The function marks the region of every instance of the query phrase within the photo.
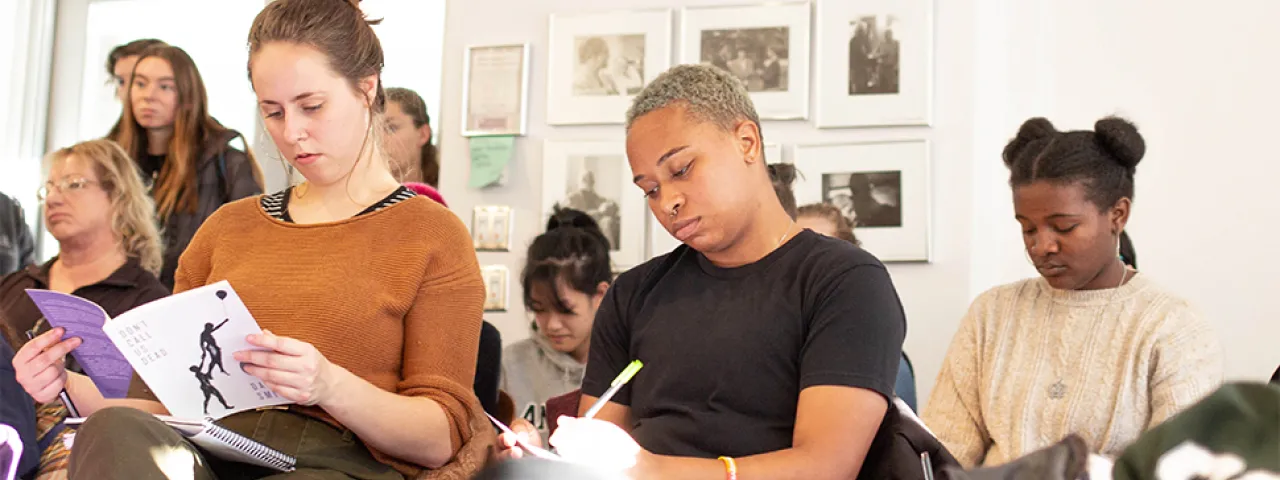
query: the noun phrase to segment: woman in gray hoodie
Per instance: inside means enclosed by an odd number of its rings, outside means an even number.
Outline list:
[[[584,374],[595,314],[612,280],[608,241],[593,218],[581,211],[557,208],[548,223],[546,232],[535,239],[528,249],[526,264],[521,276],[526,309],[535,314],[530,338],[508,346],[502,354],[502,388],[513,400],[517,418],[527,421],[540,432],[544,443],[549,432],[544,404],[548,399],[579,388]]]

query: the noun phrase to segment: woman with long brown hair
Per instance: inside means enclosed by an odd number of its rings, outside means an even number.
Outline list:
[[[385,98],[381,83],[383,50],[369,22],[354,3],[334,0],[274,0],[263,9],[250,27],[248,68],[265,129],[285,159],[307,180],[293,188],[225,205],[204,224],[182,256],[174,290],[179,292],[227,280],[265,331],[245,338],[255,349],[227,353],[272,391],[294,403],[287,408],[245,411],[219,419],[218,423],[297,459],[297,472],[283,474],[218,460],[152,416],[131,408],[106,408],[91,415],[76,433],[69,477],[101,479],[163,478],[167,466],[180,461],[193,478],[359,478],[369,480],[413,478],[471,479],[484,462],[495,437],[473,390],[485,289],[469,233],[458,217],[440,204],[414,194],[394,177],[381,144]],[[167,452],[162,462],[149,453]]]
[[[222,125],[209,114],[206,89],[194,61],[180,48],[164,44],[153,46],[143,51],[134,69],[130,86],[126,95],[119,133],[114,139],[136,162],[145,179],[149,180],[159,219],[163,228],[164,262],[159,280],[172,289],[178,259],[201,224],[223,204],[262,192],[262,175],[246,142],[240,133]],[[237,138],[245,145],[243,150],[231,147],[228,143]]]
[[[432,129],[429,123],[430,119],[425,102],[416,92],[405,88],[387,88],[385,93],[387,101],[385,116],[387,128],[386,146],[393,163],[393,172],[398,173],[404,183],[423,183],[437,189],[440,167],[437,148],[432,143]]]

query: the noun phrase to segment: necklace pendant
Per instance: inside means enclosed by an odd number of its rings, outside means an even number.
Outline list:
[[[1065,384],[1060,380],[1049,387],[1048,394],[1051,399],[1057,400],[1061,399],[1065,397],[1067,388]]]

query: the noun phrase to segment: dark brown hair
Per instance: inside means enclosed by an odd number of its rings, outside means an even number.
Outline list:
[[[323,54],[328,60],[331,68],[346,79],[358,96],[365,96],[356,85],[359,80],[372,75],[379,76],[374,99],[370,99],[371,114],[383,112],[386,100],[380,77],[384,64],[384,54],[379,40],[371,26],[378,24],[381,20],[368,20],[359,8],[359,0],[276,0],[267,5],[256,17],[248,35],[249,60],[247,69],[252,83],[253,57],[265,45],[272,42],[285,42],[310,46]]]
[[[792,186],[797,174],[797,170],[793,164],[785,163],[775,163],[766,165],[772,185],[781,205],[791,218],[795,219],[797,215],[797,209],[796,202]]]
[[[114,67],[121,59],[133,56],[141,55],[144,50],[153,46],[160,45],[165,45],[165,42],[152,38],[145,38],[136,40],[114,47],[109,54],[105,64],[105,68],[109,76],[114,76]]]
[[[1101,210],[1111,208],[1122,198],[1133,199],[1136,167],[1145,155],[1145,141],[1133,123],[1118,117],[1106,117],[1095,122],[1095,131],[1058,131],[1048,119],[1037,117],[1023,123],[1014,139],[1007,144],[1003,152],[1003,159],[1010,171],[1010,185],[1015,188],[1038,181],[1047,181],[1065,184],[1080,182],[1085,188],[1089,199]]]
[[[853,231],[853,226],[843,214],[839,208],[829,203],[814,203],[802,206],[798,208],[798,217],[813,217],[823,219],[832,223],[835,227],[835,237],[848,241],[856,245],[861,245]]]
[[[165,220],[175,212],[195,213],[198,203],[196,168],[206,144],[230,131],[209,115],[206,89],[195,63],[185,51],[178,47],[162,44],[149,48],[142,53],[138,63],[148,58],[155,57],[166,61],[173,71],[177,97],[172,137],[166,150],[166,158],[152,187],[152,192],[160,219]],[[112,138],[136,161],[148,153],[148,139],[145,129],[137,123],[132,107],[132,87],[127,91],[118,134]],[[253,170],[254,177],[261,186],[262,176],[252,153],[246,144],[245,153]]]
[[[415,128],[419,128],[430,123],[430,119],[425,102],[417,93],[409,89],[394,87],[387,88],[385,92],[388,101],[396,103],[404,113],[412,119]],[[437,155],[437,149],[429,140],[421,147],[421,161],[418,167],[424,182],[434,187],[438,186],[438,181],[440,165]]]
[[[535,238],[528,248],[525,265],[521,278],[526,309],[535,312],[533,292],[536,286],[548,287],[553,296],[552,305],[541,305],[540,308],[561,313],[572,313],[557,293],[556,280],[562,280],[570,288],[590,296],[595,296],[600,282],[612,283],[612,271],[610,255],[610,244],[596,221],[584,212],[572,209],[563,209],[556,205],[546,227],[546,232]]]

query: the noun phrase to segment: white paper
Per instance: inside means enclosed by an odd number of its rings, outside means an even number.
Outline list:
[[[243,371],[232,355],[236,351],[256,349],[246,342],[246,335],[262,333],[260,327],[228,282],[223,281],[184,292],[140,306],[106,323],[104,330],[130,362],[141,377],[174,417],[191,419],[218,418],[259,407],[291,403],[270,390],[261,380]]]

